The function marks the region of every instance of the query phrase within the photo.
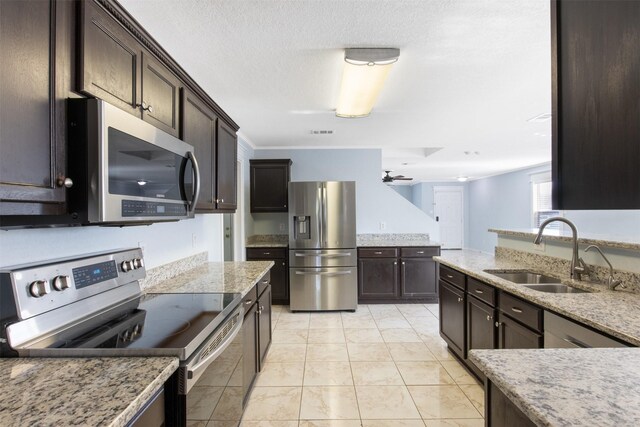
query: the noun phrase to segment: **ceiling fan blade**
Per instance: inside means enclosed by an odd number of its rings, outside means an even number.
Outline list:
[[[399,177],[394,177],[394,180],[413,180],[413,178]]]

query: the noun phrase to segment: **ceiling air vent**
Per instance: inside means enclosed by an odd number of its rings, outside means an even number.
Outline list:
[[[332,130],[310,130],[310,132],[309,133],[313,135],[329,135],[333,134],[334,131]]]

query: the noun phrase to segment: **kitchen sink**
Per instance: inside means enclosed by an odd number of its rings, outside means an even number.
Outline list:
[[[517,284],[557,284],[561,282],[561,280],[556,278],[535,273],[527,271],[522,271],[512,272],[500,271],[486,270],[484,271],[500,278],[510,281]]]
[[[541,292],[552,293],[589,293],[590,291],[572,287],[562,284],[558,284],[556,283],[552,284],[546,283],[548,284],[540,284],[524,285],[524,287],[537,291]]]

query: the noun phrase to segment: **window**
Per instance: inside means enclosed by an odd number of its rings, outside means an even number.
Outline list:
[[[539,228],[540,224],[550,217],[557,216],[563,216],[561,211],[552,209],[552,191],[551,172],[545,172],[543,173],[535,174],[531,175],[532,193],[532,228]],[[546,228],[560,230],[561,228],[561,223],[555,222],[551,224]]]

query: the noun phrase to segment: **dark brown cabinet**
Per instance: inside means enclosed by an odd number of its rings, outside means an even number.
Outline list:
[[[210,212],[216,210],[215,195],[215,151],[217,124],[217,116],[200,98],[187,89],[182,89],[182,129],[181,136],[183,140],[194,147],[194,153],[199,165],[201,182],[200,195],[196,206],[197,212]]]
[[[576,1],[559,0],[551,2],[552,44],[552,135],[553,203],[554,209],[640,209],[640,119],[640,56],[638,52],[640,41],[640,2],[611,0]]]
[[[498,313],[498,348],[503,349],[522,349],[543,348],[543,335],[528,328],[527,328],[503,313]]]
[[[535,425],[503,392],[489,380],[485,386],[486,400],[484,401],[488,402],[486,413],[486,421],[485,425],[489,427],[511,427],[515,426],[522,427],[534,427]]]
[[[81,3],[83,11],[79,90],[87,94],[101,98],[114,105],[139,117],[162,130],[177,137],[179,136],[179,93],[181,82],[170,70],[156,59],[126,30],[95,2],[88,0]]]
[[[290,159],[262,159],[258,160],[250,160],[250,208],[251,212],[288,212],[288,184],[290,181],[290,170],[292,162]]]
[[[264,363],[267,353],[272,341],[271,318],[272,320],[271,288],[269,285],[259,298],[257,315],[258,321],[258,358],[260,371],[264,367]]]
[[[48,1],[37,2],[19,1],[1,1],[0,6],[0,50],[2,58],[0,62],[0,154],[0,215],[9,216],[59,215],[66,212],[66,188],[60,184],[66,173],[66,113],[64,101],[70,94],[72,79],[70,72],[73,50],[73,35],[71,31],[74,16],[71,3]],[[8,218],[2,218],[2,223],[6,224]]]
[[[439,280],[439,295],[440,301],[439,305],[440,335],[447,342],[449,349],[462,359],[466,358],[465,331],[466,312],[465,307],[465,291],[443,280]]]
[[[217,130],[217,138],[215,162],[216,194],[216,206],[218,210],[232,212],[236,210],[237,206],[237,136],[234,129],[219,120]]]
[[[496,312],[495,308],[481,301],[468,293],[466,301],[466,327],[466,353],[473,349],[493,349],[497,348],[496,329]],[[484,378],[483,373],[474,365],[472,361],[468,360],[469,366],[479,378]]]
[[[287,248],[263,247],[265,248],[247,248],[246,253],[247,261],[251,261],[270,260],[274,262],[274,266],[270,269],[270,279],[272,295],[272,304],[281,305],[289,305],[289,277],[287,253]]]
[[[246,402],[258,371],[257,330],[257,304],[250,304],[249,308],[245,308],[245,314],[242,328],[243,340],[243,381],[244,401]]]
[[[358,248],[358,302],[432,301],[437,299],[437,270],[433,256],[439,255],[440,251],[439,247],[409,247],[405,248],[385,247],[367,248]]]

